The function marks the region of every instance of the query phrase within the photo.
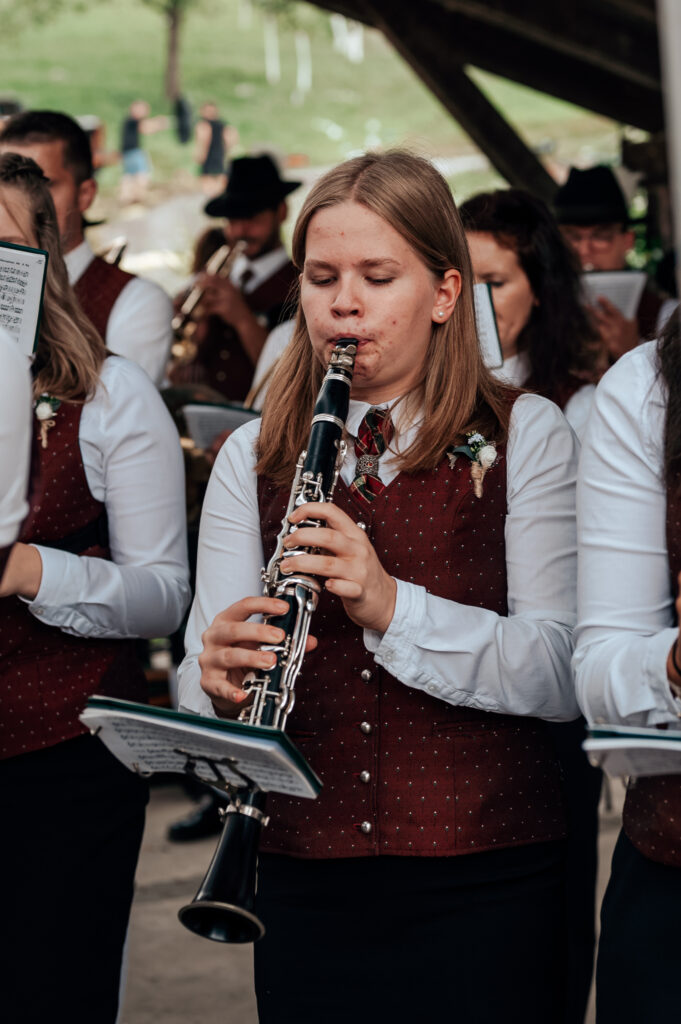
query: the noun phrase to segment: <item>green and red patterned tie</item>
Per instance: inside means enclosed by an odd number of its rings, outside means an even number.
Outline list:
[[[371,408],[361,421],[355,441],[355,454],[357,458],[356,475],[349,489],[369,506],[376,496],[382,492],[385,486],[378,477],[378,465],[380,457],[385,451],[391,440],[394,432],[392,422],[388,420],[388,410]]]

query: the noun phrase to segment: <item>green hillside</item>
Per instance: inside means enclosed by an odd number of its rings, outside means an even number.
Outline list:
[[[333,163],[353,152],[367,147],[406,144],[431,154],[449,156],[476,151],[461,130],[378,33],[364,32],[364,62],[355,65],[335,50],[328,16],[307,4],[296,5],[295,22],[279,21],[281,83],[270,85],[265,79],[264,14],[243,0],[198,0],[187,17],[182,47],[183,89],[195,108],[208,98],[216,100],[224,116],[237,126],[244,150],[267,145],[285,156],[296,154],[312,165]],[[24,106],[51,106],[76,115],[97,114],[106,122],[108,148],[117,149],[120,122],[131,99],[147,97],[155,114],[169,111],[162,94],[166,28],[161,16],[139,0],[114,0],[84,5],[82,11],[63,13],[49,22],[0,37],[0,94],[16,96]],[[589,156],[604,157],[617,151],[614,125],[569,105],[476,72],[482,87],[533,144],[548,145],[554,157],[565,163],[587,148]],[[193,169],[191,146],[181,147],[170,130],[148,139],[157,181],[180,183]],[[293,95],[296,82],[295,28],[308,30],[312,44],[312,91],[299,103]],[[471,187],[465,175],[457,181],[459,195],[483,181],[476,171]],[[101,178],[105,189],[118,179],[118,168],[106,169]]]

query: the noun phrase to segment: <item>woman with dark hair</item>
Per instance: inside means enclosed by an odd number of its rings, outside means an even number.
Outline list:
[[[517,386],[523,386],[554,401],[564,412],[579,436],[584,428],[593,395],[598,337],[580,300],[580,272],[575,256],[564,241],[552,213],[542,201],[518,188],[477,194],[462,204],[460,211],[466,232],[476,281],[490,284],[504,361],[500,374]]]
[[[490,285],[504,361],[500,376],[556,402],[579,437],[584,432],[595,390],[594,357],[598,338],[580,301],[580,271],[574,254],[563,239],[552,213],[542,201],[521,190],[511,189],[479,194],[462,203],[461,211],[476,280]],[[568,841],[566,889],[568,990],[562,1019],[568,1024],[579,1024],[584,1018],[592,980],[595,939],[595,897],[597,870],[598,806],[602,781],[601,772],[590,766],[581,746],[586,734],[583,719],[567,724],[551,724],[550,733],[558,751],[564,776],[570,828]]]
[[[681,714],[681,641],[679,637],[681,553],[681,332],[677,314],[668,323],[659,343],[649,342],[625,354],[607,373],[598,387],[580,464],[578,532],[580,566],[579,621],[574,662],[578,698],[588,721],[679,731]],[[630,778],[624,808],[623,825],[613,857],[611,877],[603,904],[597,971],[597,1008],[599,1024],[636,1024],[674,1018],[678,1011],[678,933],[676,911],[681,905],[681,779],[679,775]]]
[[[56,216],[47,181],[36,163],[16,153],[0,155],[0,240],[49,252],[39,337],[33,364],[33,394],[40,433],[41,484],[17,543],[12,547],[0,588],[0,818],[4,829],[0,865],[5,943],[2,1006],[6,1020],[114,1023],[117,1014],[120,968],[147,797],[147,785],[116,760],[78,721],[88,696],[97,693],[145,700],[146,679],[135,658],[132,638],[162,636],[176,628],[188,601],[182,459],[177,433],[150,379],[134,363],[108,354],[103,342],[77,304],[61,254]]]
[[[271,795],[259,862],[256,911],[267,931],[255,947],[256,990],[261,1023],[449,1019],[495,1024],[502,1020],[557,1021],[563,1001],[563,855],[565,820],[557,761],[546,735],[546,720],[569,720],[578,714],[567,666],[574,595],[572,486],[577,442],[557,408],[536,395],[522,394],[491,377],[482,362],[475,328],[472,273],[463,230],[448,185],[428,161],[400,151],[359,157],[337,166],[315,184],[304,204],[293,236],[293,257],[300,274],[300,306],[292,339],[274,374],[261,417],[232,434],[217,457],[203,506],[194,603],[180,675],[180,704],[200,714],[232,716],[244,707],[246,672],[272,666],[277,655],[257,645],[281,642],[281,631],[252,617],[282,611],[274,598],[254,597],[284,516],[297,458],[307,441],[315,398],[337,338],[352,336],[358,347],[347,426],[349,448],[332,503],[299,506],[290,516],[294,524],[313,514],[323,527],[297,530],[291,538],[312,551],[283,560],[282,572],[307,571],[321,578],[322,591],[289,725],[291,736],[324,782],[317,801]]]

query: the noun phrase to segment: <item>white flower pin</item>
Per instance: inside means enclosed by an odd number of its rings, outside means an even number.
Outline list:
[[[488,442],[480,432],[472,432],[467,434],[467,444],[451,448],[447,452],[450,464],[453,468],[458,454],[463,454],[471,460],[471,475],[474,493],[477,498],[482,497],[484,476],[497,460],[497,452],[494,442]]]

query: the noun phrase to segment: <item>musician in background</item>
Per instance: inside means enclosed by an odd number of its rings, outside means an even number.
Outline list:
[[[579,613],[574,660],[577,695],[586,718],[594,725],[612,724],[665,731],[678,742],[681,713],[681,597],[681,330],[677,313],[671,317],[660,340],[637,347],[610,369],[599,385],[580,460],[578,533],[579,547]],[[678,911],[681,906],[681,777],[677,774],[630,778],[623,813],[623,825],[613,854],[612,872],[602,906],[596,986],[598,1024],[640,1024],[675,1019],[678,1013]]]
[[[504,363],[496,373],[515,386],[527,388],[556,402],[579,437],[584,431],[594,394],[599,337],[582,304],[579,267],[572,251],[563,240],[553,215],[542,201],[520,189],[504,189],[472,196],[461,205],[460,212],[465,228],[476,281],[490,286]]]
[[[16,341],[0,328],[0,458],[0,582],[12,547],[19,532],[20,527],[28,511],[27,496],[32,431],[31,408],[31,383],[27,358],[19,351]]]
[[[474,195],[460,206],[476,280],[490,285],[504,362],[495,374],[555,401],[579,437],[585,429],[595,392],[595,362],[599,338],[589,316],[581,303],[579,264],[563,238],[551,212],[542,201],[522,190],[508,189]],[[591,986],[595,941],[595,895],[597,872],[598,808],[601,786],[601,771],[590,766],[581,746],[586,737],[583,718],[570,723],[551,723],[549,729],[563,768],[570,826],[566,886],[568,983],[563,1018],[564,1024],[580,1024],[584,1019]]]
[[[627,254],[633,249],[635,239],[625,197],[612,169],[604,164],[583,170],[572,167],[567,180],[554,196],[554,209],[566,242],[573,248],[584,271],[619,271],[627,268]],[[611,363],[645,339],[657,337],[677,304],[658,289],[651,278],[644,289],[635,318],[629,321],[605,296],[600,297],[596,306],[592,308],[605,354]]]
[[[347,426],[349,447],[332,504],[302,505],[290,520],[319,519],[323,527],[298,529],[287,541],[313,550],[282,561],[282,572],[311,572],[324,584],[289,722],[290,735],[324,783],[315,801],[270,795],[259,863],[256,910],[267,931],[253,949],[260,1024],[438,1020],[543,1024],[560,1020],[564,997],[564,842],[566,823],[558,764],[543,721],[571,720],[579,715],[569,668],[575,608],[574,435],[556,405],[495,380],[483,366],[475,328],[472,269],[461,223],[445,179],[425,160],[400,151],[357,157],[330,171],[316,183],[303,205],[293,239],[294,262],[302,277],[295,334],[274,375],[261,418],[232,433],[217,457],[203,507],[195,598],[186,635],[187,656],[180,670],[181,705],[204,715],[233,716],[244,707],[243,677],[272,666],[276,656],[257,645],[282,642],[281,632],[253,617],[283,611],[282,601],[260,596],[260,568],[271,556],[287,504],[297,458],[307,441],[315,397],[336,339],[353,336],[359,342]]]
[[[172,302],[162,288],[153,282],[131,275],[95,256],[84,236],[84,215],[93,203],[97,187],[94,177],[91,149],[87,135],[73,119],[60,112],[40,110],[18,113],[4,123],[0,131],[0,152],[18,152],[35,160],[48,178],[59,224],[62,248],[71,284],[82,308],[111,351],[130,359],[142,367],[158,387],[163,381],[172,339]]]
[[[49,252],[39,338],[34,363],[33,395],[40,436],[41,489],[9,557],[0,589],[0,789],[2,912],[6,936],[1,1003],[4,1019],[29,1023],[63,1019],[71,1024],[113,1024],[117,1015],[120,967],[147,798],[147,784],[125,768],[78,720],[88,697],[95,693],[145,701],[148,684],[136,658],[133,638],[165,636],[177,627],[189,600],[182,457],[175,427],[150,379],[138,366],[108,351],[75,299],[60,252],[57,220],[47,181],[35,161],[11,152],[0,155],[0,239]]]
[[[260,353],[270,330],[287,316],[286,309],[296,278],[296,273],[281,240],[281,229],[287,215],[286,197],[301,183],[282,180],[273,161],[268,155],[237,158],[231,163],[226,191],[206,204],[205,211],[209,216],[225,218],[224,233],[227,244],[232,245],[241,240],[246,243],[245,251],[235,259],[228,278],[204,275],[196,283],[206,289],[200,305],[200,317],[193,339],[199,346],[191,362],[174,366],[169,373],[172,384],[204,383],[219,391],[229,400],[242,401],[249,390]]]

